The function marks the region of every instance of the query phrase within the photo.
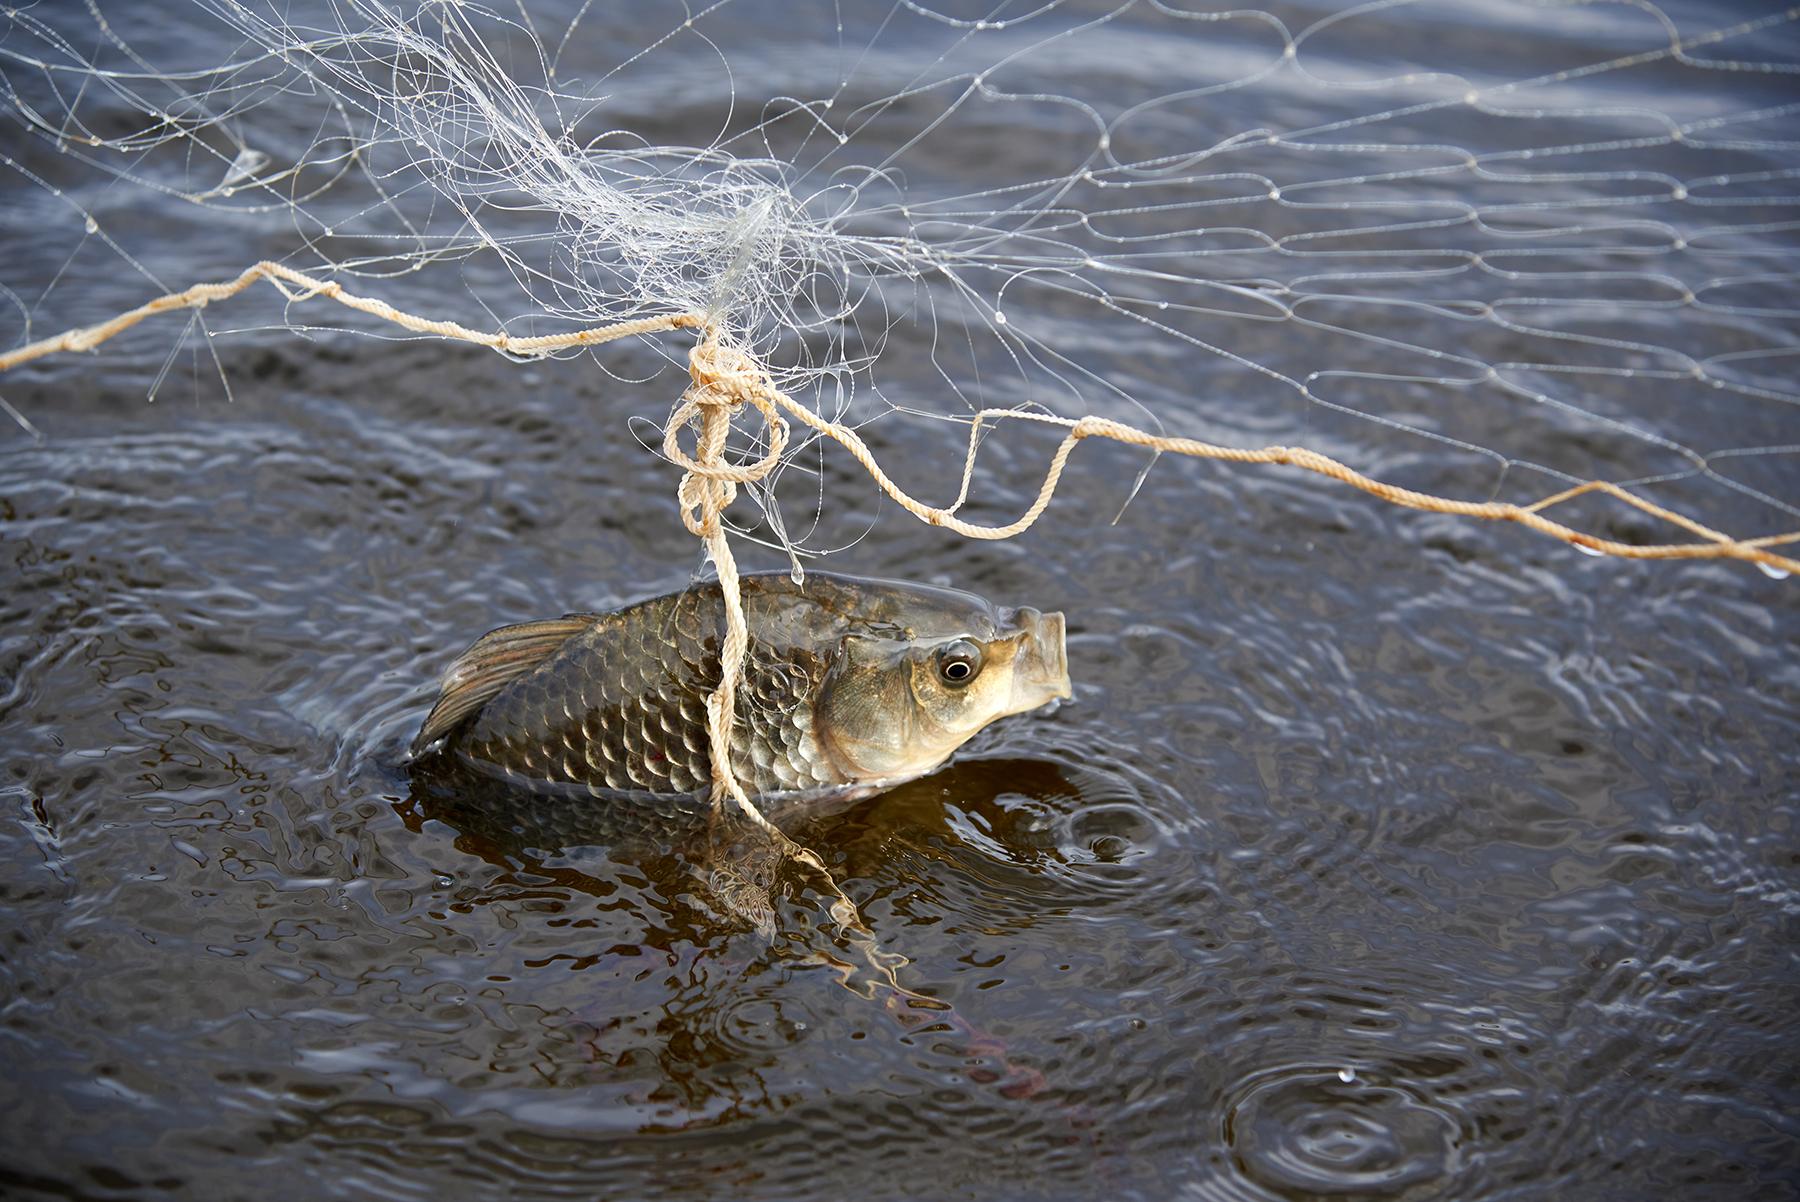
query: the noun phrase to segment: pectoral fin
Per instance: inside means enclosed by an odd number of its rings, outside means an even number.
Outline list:
[[[587,631],[599,617],[591,614],[570,614],[562,618],[502,627],[481,637],[456,659],[443,678],[440,694],[411,748],[415,754],[450,732],[513,681],[533,671],[573,636]]]

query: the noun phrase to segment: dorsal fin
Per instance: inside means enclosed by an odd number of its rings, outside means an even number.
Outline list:
[[[455,660],[443,677],[440,694],[411,748],[415,754],[449,733],[514,680],[533,671],[572,637],[589,629],[600,617],[593,614],[569,614],[561,618],[501,627],[481,637]]]

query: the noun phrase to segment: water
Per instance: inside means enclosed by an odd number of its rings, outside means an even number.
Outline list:
[[[788,900],[776,945],[720,919],[674,859],[653,849],[539,846],[464,817],[454,826],[412,793],[402,755],[449,657],[491,625],[614,604],[682,584],[697,561],[673,504],[674,475],[628,435],[627,413],[661,414],[670,400],[571,362],[519,367],[478,350],[258,334],[220,341],[236,400],[221,401],[183,355],[147,407],[169,335],[4,381],[44,440],[0,426],[0,687],[4,1020],[0,1025],[0,1183],[18,1197],[1515,1198],[1793,1198],[1797,1159],[1795,747],[1800,745],[1795,589],[1739,566],[1630,564],[1581,557],[1520,532],[1409,514],[1280,473],[1164,461],[1114,525],[1138,458],[1085,445],[1047,521],[1013,544],[965,544],[887,511],[834,569],[945,582],[1068,614],[1075,703],[999,728],[952,768],[799,829],[855,903],[905,986],[948,1010],[848,990],[819,955],[845,955],[805,892]],[[219,278],[284,245],[282,228],[197,238],[190,206],[139,199],[137,219],[168,222],[187,279]],[[1017,513],[1053,431],[994,445],[979,514]],[[82,320],[130,306],[143,288],[92,263],[57,285]],[[1198,420],[1239,422],[1273,440],[1332,434],[1300,409],[1237,414],[1221,401]],[[936,426],[873,425],[876,450],[904,465],[946,454]],[[836,464],[825,487],[847,529],[877,513],[864,487]],[[893,392],[940,387],[924,359],[885,378]],[[621,347],[607,362],[626,379],[656,365],[647,348]]]

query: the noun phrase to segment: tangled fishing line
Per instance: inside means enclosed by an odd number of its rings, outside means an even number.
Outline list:
[[[907,0],[852,37],[836,17],[840,66],[812,98],[771,93],[741,121],[730,51],[745,47],[730,1],[694,13],[596,78],[561,84],[595,14],[579,5],[555,38],[518,16],[442,0],[405,15],[369,0],[324,3],[314,25],[230,0],[197,0],[196,9],[243,38],[243,52],[223,66],[175,72],[150,65],[91,1],[74,24],[29,7],[6,10],[4,95],[30,146],[54,146],[49,167],[22,150],[3,159],[16,175],[83,216],[85,233],[153,281],[159,279],[50,170],[136,184],[211,210],[288,219],[316,267],[265,259],[232,279],[171,290],[125,313],[0,354],[0,372],[60,352],[89,351],[156,314],[183,311],[204,332],[203,309],[266,281],[291,306],[326,299],[418,334],[470,342],[519,359],[578,352],[624,337],[694,330],[682,394],[662,428],[684,520],[718,570],[727,616],[720,683],[708,706],[714,795],[775,836],[731,772],[731,728],[747,638],[726,511],[747,489],[777,545],[798,553],[773,494],[784,468],[830,443],[851,455],[885,496],[918,519],[977,540],[1014,537],[1045,513],[1077,443],[1095,437],[1166,455],[1298,468],[1402,507],[1517,524],[1593,553],[1633,559],[1737,559],[1786,576],[1799,530],[1738,538],[1662,491],[1701,482],[1792,523],[1795,506],[1720,464],[1786,463],[1800,444],[1694,449],[1641,415],[1690,387],[1791,413],[1800,398],[1762,369],[1793,353],[1794,307],[1731,298],[1758,286],[1780,295],[1794,277],[1781,271],[1713,271],[1712,265],[1793,253],[1792,142],[1774,133],[1800,106],[1747,85],[1743,104],[1598,105],[1566,94],[1596,76],[1791,80],[1797,62],[1746,49],[1794,33],[1800,10],[1690,31],[1647,2],[1618,3],[1642,44],[1572,60],[1553,23],[1584,5],[1517,4],[1552,31],[1531,51],[1561,64],[1510,75],[1499,65],[1331,78],[1331,40],[1349,23],[1396,22],[1419,4],[1381,0],[1295,28],[1274,11],[1194,11],[1155,1],[994,7],[974,18]],[[1307,412],[1498,470],[1486,495],[1410,487],[1310,446],[1235,444],[1167,433],[1146,398],[1176,396],[1151,370],[1168,348],[1218,366],[1219,384],[1299,398]],[[920,328],[957,411],[969,432],[956,499],[936,506],[901,488],[878,460],[851,409],[871,394],[887,343]],[[1150,31],[1205,47],[1199,77],[1112,104],[1046,89],[1062,52]],[[635,103],[671,44],[696,38],[726,62],[725,116],[707,145],[665,145],[631,131],[661,118],[658,102]],[[1616,474],[1537,464],[1456,429],[1503,400],[1640,450],[1652,466]],[[1009,104],[1080,138],[1064,172],[986,181],[975,158],[959,161],[980,187],[941,177],[965,118],[971,139],[1003,137],[981,121]],[[1014,521],[964,519],[983,437],[1008,420],[1062,430],[1034,497]],[[501,268],[482,278],[481,305],[514,304],[520,317],[487,330],[368,296],[425,269],[480,260]],[[1205,101],[1267,87],[1274,107],[1370,94],[1347,115],[1236,129],[1207,125]],[[1600,497],[1681,530],[1679,542],[1612,534],[1558,520],[1552,511]],[[1662,347],[1628,325],[1672,308],[1732,327],[1727,349]],[[318,119],[292,147],[271,131],[262,150],[241,132],[281,105],[310,107]],[[1302,371],[1277,368],[1270,327],[1344,358]],[[857,74],[888,36],[903,39],[890,76]],[[49,304],[9,290],[29,330]],[[1516,476],[1544,478],[1520,500],[1500,499]],[[1445,120],[1461,120],[1474,151],[1440,136]],[[1718,169],[1678,177],[1670,169],[1697,158]],[[1376,332],[1398,314],[1410,334]]]

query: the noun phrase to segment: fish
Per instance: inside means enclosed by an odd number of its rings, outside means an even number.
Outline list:
[[[731,753],[733,773],[768,815],[857,800],[935,771],[989,723],[1072,697],[1062,613],[999,607],[959,589],[810,572],[799,583],[788,573],[746,573],[739,582],[749,641],[736,701]],[[711,757],[706,702],[719,683],[726,608],[717,582],[707,582],[605,613],[581,613],[498,628],[477,640],[452,663],[413,745],[415,761],[449,761],[459,775],[575,802],[598,800],[637,810],[645,820],[690,818],[711,808]]]

